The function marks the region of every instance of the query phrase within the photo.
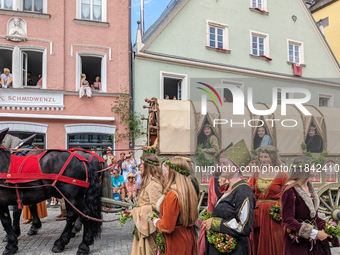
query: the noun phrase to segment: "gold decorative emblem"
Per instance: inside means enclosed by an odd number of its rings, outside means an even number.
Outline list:
[[[76,183],[76,180],[73,180],[73,183]]]
[[[9,174],[8,173],[7,178],[10,178],[11,176],[11,174]]]

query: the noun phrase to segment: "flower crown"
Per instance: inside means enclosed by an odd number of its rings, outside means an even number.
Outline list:
[[[266,148],[266,149],[262,147],[261,147],[256,150],[259,152],[268,153],[279,152],[278,148],[275,147],[271,149]]]
[[[152,161],[143,157],[140,157],[140,159],[144,161],[146,163],[151,164],[155,166],[159,166],[159,162]]]
[[[315,162],[314,158],[311,158],[311,159],[304,162],[301,162],[296,164],[292,164],[291,167],[298,168],[306,166],[304,165],[309,165],[313,163],[315,163]]]
[[[168,160],[166,160],[165,163],[166,164],[171,168],[180,173],[181,174],[188,176],[190,175],[190,171],[189,170],[185,170],[181,169],[177,166],[173,164]]]

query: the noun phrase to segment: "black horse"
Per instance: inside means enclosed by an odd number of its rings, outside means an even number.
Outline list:
[[[90,163],[83,161],[77,157],[73,157],[69,162],[62,175],[72,179],[85,181],[88,177],[89,187],[87,188],[65,182],[57,181],[55,187],[78,209],[85,214],[94,218],[101,219],[101,189],[96,171]],[[18,249],[18,242],[17,237],[12,227],[10,215],[8,209],[8,205],[16,205],[18,197],[15,189],[9,187],[14,187],[14,184],[6,183],[4,179],[0,179],[0,218],[3,225],[8,236],[8,243],[3,254],[14,254]],[[50,185],[55,181],[41,179],[39,180],[17,184],[20,200],[26,205],[36,204],[53,196],[61,198],[59,192],[52,186],[41,186],[44,185]],[[39,163],[43,174],[59,174],[71,154],[69,151],[58,151],[52,150],[45,153],[40,159]],[[81,216],[81,220],[84,226],[83,240],[78,249],[77,254],[81,255],[89,253],[89,246],[95,237],[99,236],[101,231],[101,222],[90,220],[88,218]],[[56,253],[63,251],[65,246],[70,242],[72,227],[79,214],[67,203],[67,222],[64,230],[59,239],[55,241],[52,251]],[[11,153],[2,147],[0,150],[0,174],[7,173],[11,162]],[[0,131],[0,143],[6,134],[8,129]]]

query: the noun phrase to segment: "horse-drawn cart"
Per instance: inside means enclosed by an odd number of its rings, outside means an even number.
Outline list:
[[[250,151],[254,148],[254,139],[259,123],[265,125],[267,133],[272,139],[273,143],[279,150],[283,164],[289,167],[295,157],[304,155],[301,144],[304,143],[311,125],[315,127],[317,134],[323,139],[323,149],[328,152],[323,165],[319,167],[315,177],[311,180],[318,191],[321,203],[319,210],[328,217],[339,223],[340,217],[340,192],[339,175],[340,153],[340,119],[336,116],[340,116],[340,108],[305,106],[312,116],[306,116],[295,106],[287,105],[287,115],[281,116],[281,106],[279,105],[274,113],[267,116],[258,116],[251,113],[245,104],[245,115],[233,115],[233,103],[225,103],[221,106],[211,101],[207,101],[207,115],[201,115],[201,102],[174,100],[161,100],[154,98],[144,100],[149,104],[144,106],[148,111],[148,117],[144,118],[147,122],[147,131],[146,133],[148,146],[155,146],[158,155],[162,161],[173,155],[180,155],[191,158],[192,170],[199,182],[201,190],[206,193],[211,175],[208,171],[196,171],[197,166],[201,166],[202,162],[197,159],[196,152],[200,145],[204,127],[207,123],[211,126],[213,134],[217,137],[220,149],[227,147],[231,142],[235,143],[244,139]],[[262,103],[258,103],[253,106],[259,110],[269,110],[271,106]],[[212,159],[214,154],[205,153],[207,159]],[[319,158],[322,153],[313,153],[314,158]],[[214,120],[219,120],[218,122],[224,124],[214,125]]]

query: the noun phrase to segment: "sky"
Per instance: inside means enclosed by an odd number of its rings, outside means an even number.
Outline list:
[[[144,0],[144,10],[145,8],[144,17],[145,31],[157,20],[162,13],[167,7],[167,6],[170,2],[170,0]],[[132,44],[134,44],[136,39],[136,34],[138,26],[136,22],[140,20],[140,1],[142,0],[132,0],[131,17],[131,25],[132,23],[131,32],[131,36]]]

